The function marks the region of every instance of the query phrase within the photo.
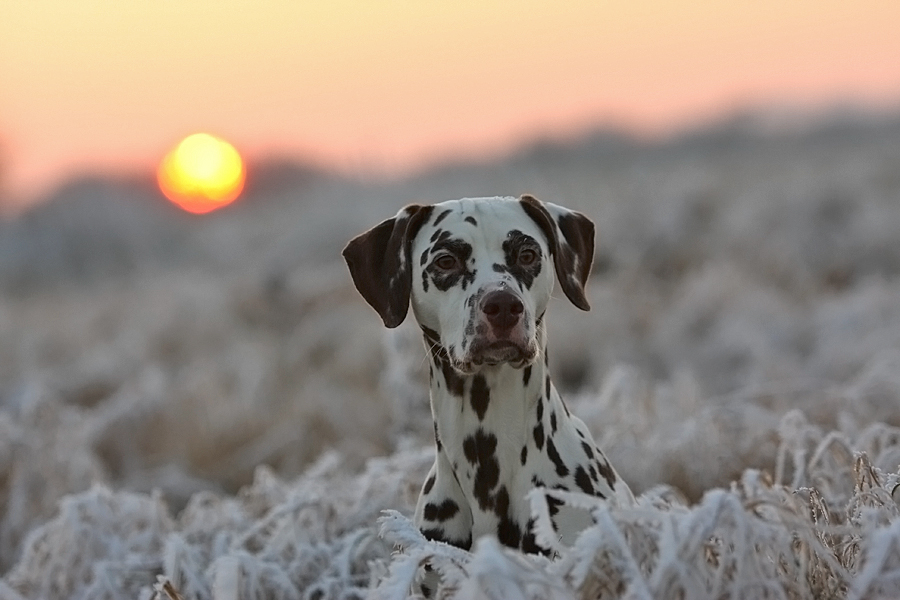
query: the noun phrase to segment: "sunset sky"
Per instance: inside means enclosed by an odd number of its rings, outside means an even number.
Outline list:
[[[66,178],[82,172],[150,172],[180,138],[201,130],[229,139],[248,159],[283,154],[343,169],[396,173],[452,156],[493,154],[540,135],[569,135],[591,126],[615,125],[654,135],[725,115],[739,108],[772,104],[819,108],[839,103],[900,110],[900,0],[600,1],[275,0],[264,2],[245,0],[5,0],[0,15],[0,184],[9,201],[22,202],[48,192]]]

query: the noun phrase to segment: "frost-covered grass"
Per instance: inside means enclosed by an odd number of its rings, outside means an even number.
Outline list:
[[[345,471],[336,455],[328,453],[300,477],[288,483],[261,466],[252,484],[233,497],[204,492],[195,494],[176,519],[158,494],[146,495],[99,486],[63,498],[57,516],[28,534],[21,559],[6,577],[1,597],[81,598],[166,597],[166,588],[186,598],[346,598],[361,597],[390,598],[403,598],[426,560],[443,576],[445,597],[532,598],[891,598],[900,590],[900,515],[897,467],[900,456],[900,429],[875,423],[854,437],[813,427],[799,411],[791,411],[780,420],[777,477],[751,468],[727,488],[709,489],[696,504],[688,504],[669,486],[656,486],[640,495],[635,506],[612,508],[581,494],[552,492],[568,503],[593,509],[596,525],[584,531],[572,549],[557,545],[542,493],[532,496],[540,541],[556,548],[555,560],[510,551],[491,538],[479,539],[471,553],[424,539],[407,516],[414,505],[416,491],[432,459],[431,450],[400,450],[389,457],[370,459],[361,473]]]
[[[141,184],[99,182],[78,184],[19,221],[0,225],[0,598],[402,598],[425,559],[444,576],[444,598],[900,598],[900,312],[900,125],[897,120],[830,123],[813,131],[761,135],[732,125],[653,147],[600,135],[570,147],[545,145],[495,164],[446,167],[403,182],[352,182],[307,172],[281,174],[278,183],[252,191],[242,207],[198,221],[155,206]],[[408,202],[524,191],[583,210],[598,223],[599,239],[589,314],[556,300],[549,319],[551,367],[558,385],[638,495],[637,505],[610,509],[573,494],[564,501],[592,506],[597,521],[572,548],[557,547],[555,560],[516,554],[485,538],[469,553],[423,540],[408,519],[432,456],[422,343],[410,323],[389,333],[357,296],[337,255],[345,240]],[[545,520],[538,519],[546,543],[555,544]],[[538,517],[546,510],[539,495],[533,505]]]
[[[782,453],[789,456],[793,482],[772,481],[767,474],[750,468],[727,489],[709,489],[695,505],[685,505],[669,487],[659,486],[642,494],[633,507],[610,508],[592,497],[564,492],[552,493],[567,503],[592,509],[596,524],[583,532],[571,549],[555,544],[555,532],[549,520],[545,494],[531,494],[540,542],[556,547],[555,561],[503,549],[493,537],[479,540],[471,554],[423,539],[410,521],[392,510],[381,520],[383,537],[403,549],[401,557],[393,559],[388,577],[381,581],[373,596],[381,598],[401,598],[414,577],[416,566],[427,560],[443,575],[447,596],[506,598],[859,598],[896,597],[900,584],[900,515],[897,473],[887,475],[867,458],[873,452],[893,466],[900,457],[900,430],[877,425],[865,431],[858,441],[833,433],[826,435],[812,426],[795,410],[781,420]]]

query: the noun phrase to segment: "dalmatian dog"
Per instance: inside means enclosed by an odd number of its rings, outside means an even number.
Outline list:
[[[504,545],[530,553],[548,552],[535,539],[528,494],[534,487],[578,491],[614,502],[632,498],[631,492],[596,445],[584,423],[570,413],[551,381],[547,358],[545,314],[556,279],[569,300],[581,310],[589,310],[584,288],[590,272],[594,246],[594,225],[582,214],[525,195],[520,198],[503,197],[454,200],[432,205],[414,204],[350,241],[343,253],[357,289],[391,329],[404,322],[410,303],[430,354],[430,395],[437,452],[435,462],[422,487],[414,518],[425,537],[468,549],[479,536],[493,533]],[[562,544],[570,545],[591,520],[589,514],[569,507],[547,495],[549,514]]]

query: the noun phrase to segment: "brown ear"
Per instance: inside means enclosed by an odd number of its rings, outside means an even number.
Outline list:
[[[574,305],[585,311],[590,309],[585,292],[585,285],[590,274],[594,248],[594,225],[587,217],[580,213],[548,203],[544,203],[531,195],[522,195],[519,201],[525,211],[541,228],[550,245],[557,277],[564,292]]]
[[[411,265],[411,245],[416,233],[431,213],[433,207],[414,204],[405,207],[394,218],[388,219],[351,240],[342,252],[356,287],[365,300],[378,312],[387,328],[394,328],[402,323],[408,311],[412,280]]]

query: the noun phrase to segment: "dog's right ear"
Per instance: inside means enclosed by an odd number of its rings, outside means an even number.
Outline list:
[[[386,327],[393,328],[402,323],[408,311],[412,282],[411,248],[413,239],[432,212],[433,207],[411,204],[402,209],[394,218],[388,219],[351,240],[344,249],[342,254],[348,265],[354,284],[362,296],[380,315]]]
[[[520,197],[522,207],[544,232],[550,245],[558,280],[564,292],[573,304],[582,310],[589,310],[590,306],[585,294],[585,286],[591,271],[593,257],[595,229],[593,223],[583,214],[549,203],[542,202],[533,196],[525,194]]]

